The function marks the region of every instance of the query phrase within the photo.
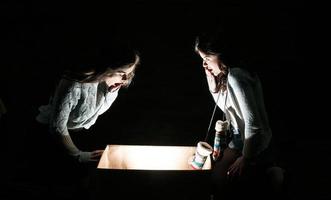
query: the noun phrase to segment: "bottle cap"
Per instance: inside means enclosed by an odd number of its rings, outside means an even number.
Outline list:
[[[218,120],[215,125],[215,129],[217,132],[221,132],[227,130],[228,128],[229,122],[227,121]]]
[[[204,142],[200,141],[197,146],[197,152],[203,156],[207,156],[211,154],[213,152],[213,148],[206,142]]]

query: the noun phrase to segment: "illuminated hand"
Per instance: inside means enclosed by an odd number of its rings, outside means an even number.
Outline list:
[[[217,76],[216,78],[209,70],[205,69],[206,76],[209,88],[209,90],[213,93],[217,93],[219,91],[220,87],[220,85],[217,80]]]
[[[85,152],[81,151],[79,152],[79,156],[78,161],[82,163],[90,162],[94,162],[99,160],[101,156],[104,151],[105,150],[96,150],[92,152]]]
[[[241,176],[246,166],[246,161],[243,156],[239,156],[241,157],[238,157],[234,163],[230,166],[228,171],[227,174],[229,177],[240,176]]]

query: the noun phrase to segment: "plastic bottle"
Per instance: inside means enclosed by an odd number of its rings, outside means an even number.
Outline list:
[[[215,136],[214,141],[213,152],[212,156],[213,160],[214,161],[218,160],[221,156],[222,152],[224,149],[226,145],[226,132],[228,128],[229,122],[227,121],[218,120],[215,125]]]
[[[205,163],[205,162],[210,155],[213,151],[213,149],[208,143],[200,141],[197,145],[196,151],[193,159],[191,163],[191,167],[194,169],[202,169]]]

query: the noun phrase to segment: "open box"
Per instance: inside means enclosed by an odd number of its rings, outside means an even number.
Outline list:
[[[195,152],[196,147],[188,146],[149,146],[127,145],[108,145],[105,150],[101,158],[97,167],[96,180],[96,195],[98,199],[104,199],[108,196],[118,196],[114,199],[136,198],[151,199],[209,199],[211,186],[210,183],[211,161],[209,156],[201,170],[194,170],[190,165],[190,161]]]

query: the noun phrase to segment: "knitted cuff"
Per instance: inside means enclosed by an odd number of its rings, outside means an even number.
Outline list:
[[[69,155],[73,156],[77,156],[80,155],[80,150],[76,147],[71,138],[70,135],[62,135],[62,141],[64,145],[65,148],[69,154]]]
[[[85,163],[91,161],[91,158],[92,152],[86,152],[80,151],[79,154],[78,161],[82,163]]]

